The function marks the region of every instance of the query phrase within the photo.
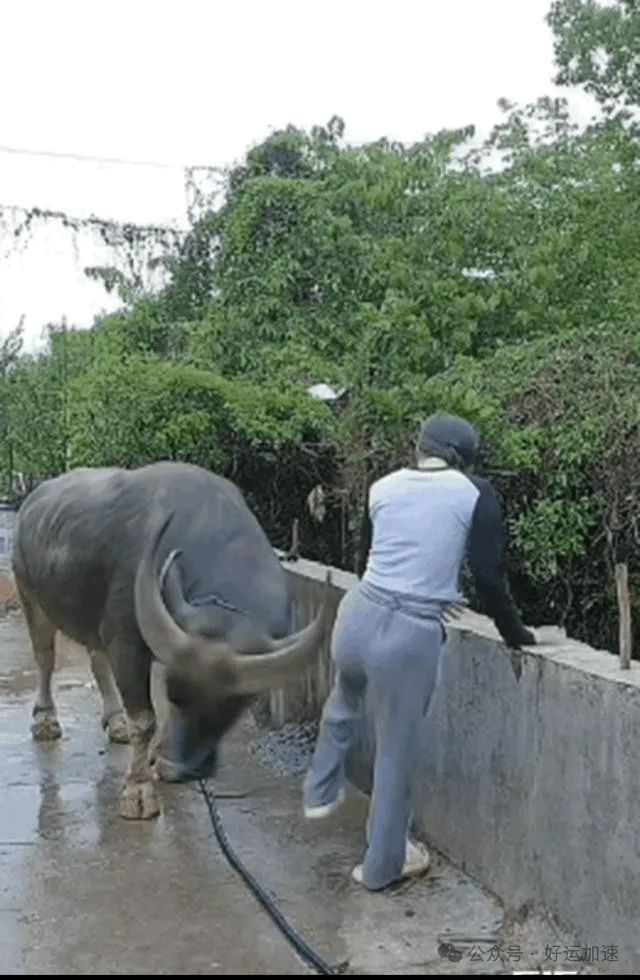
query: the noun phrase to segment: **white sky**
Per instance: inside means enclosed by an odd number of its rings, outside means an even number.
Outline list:
[[[327,122],[334,113],[345,119],[347,139],[357,143],[383,136],[412,142],[435,130],[474,123],[484,133],[498,117],[497,100],[503,96],[522,103],[553,91],[552,37],[543,20],[551,0],[264,0],[113,0],[108,4],[69,0],[0,0],[0,146],[153,162],[164,166],[123,166],[0,153],[0,203],[47,208],[141,222],[184,223],[184,164],[226,165],[242,157],[248,147],[288,122],[304,127]],[[86,323],[107,303],[100,287],[83,278],[80,267],[109,259],[96,253],[88,239],[49,229],[15,251],[0,230],[0,337],[24,314],[31,343],[45,321],[66,315],[70,321]],[[591,112],[591,102],[576,95],[576,112],[585,120]]]

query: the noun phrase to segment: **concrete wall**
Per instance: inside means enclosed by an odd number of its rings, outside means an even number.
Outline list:
[[[16,515],[14,509],[0,504],[0,572],[5,573],[9,571],[13,539],[13,533]]]
[[[11,557],[13,541],[13,534],[16,516],[14,509],[0,504],[0,613],[15,604],[16,600],[15,591],[11,570]]]
[[[417,824],[426,839],[515,908],[539,907],[554,915],[585,946],[618,945],[621,961],[640,968],[640,769],[640,663],[622,672],[615,657],[567,639],[560,631],[541,631],[541,637],[554,642],[531,653],[513,654],[505,648],[489,621],[469,613],[451,629],[442,681],[422,734],[422,764],[415,781]],[[332,677],[327,649],[318,664],[298,686],[270,698],[270,717],[274,724],[317,716]],[[325,568],[305,561],[287,566],[295,584],[301,626],[310,619],[318,605]],[[372,751],[372,729],[370,711],[365,705],[357,748],[351,761],[351,778],[363,789],[369,788]],[[335,575],[334,603],[356,579],[338,571]]]

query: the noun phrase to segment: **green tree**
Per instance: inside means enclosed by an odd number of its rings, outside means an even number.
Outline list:
[[[557,81],[561,84],[583,86],[609,112],[622,108],[633,109],[640,107],[640,10],[637,0],[609,0],[603,3],[596,0],[555,0],[547,18],[555,36],[555,55],[558,66]]]
[[[128,295],[128,307],[84,331],[52,328],[47,352],[34,359],[13,354],[0,381],[4,421],[0,437],[5,460],[15,457],[32,481],[70,464],[134,466],[158,458],[186,459],[225,473],[240,485],[277,545],[286,543],[293,518],[302,519],[303,552],[349,566],[357,559],[356,533],[367,486],[376,475],[408,458],[420,420],[431,410],[450,409],[472,417],[486,436],[483,462],[505,493],[515,547],[511,567],[521,603],[534,620],[560,619],[581,636],[612,647],[616,617],[612,562],[628,561],[633,585],[637,584],[638,378],[640,322],[640,209],[637,131],[631,118],[638,103],[638,4],[557,0],[548,18],[555,32],[560,82],[585,85],[608,111],[584,131],[573,125],[565,100],[543,99],[529,106],[503,105],[503,117],[484,145],[471,149],[471,129],[437,133],[409,146],[382,140],[357,148],[346,143],[341,119],[307,131],[290,126],[258,145],[228,175],[223,203],[202,211],[179,250],[168,249],[170,283],[159,296]],[[348,387],[348,405],[334,411],[311,400],[304,389],[320,379]],[[306,511],[307,493],[322,485],[329,515],[320,530]]]
[[[48,356],[23,357],[12,369],[7,376],[7,417],[4,427],[2,448],[5,464],[5,492],[9,491],[11,473],[21,473],[27,490],[43,478],[55,475],[66,470],[67,434],[65,419],[65,400],[63,379],[60,375],[60,365]]]

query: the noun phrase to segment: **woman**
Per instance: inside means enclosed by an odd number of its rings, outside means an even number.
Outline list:
[[[324,708],[318,742],[304,788],[305,817],[312,820],[331,814],[344,798],[345,765],[363,696],[367,691],[375,718],[376,752],[364,861],[354,869],[353,878],[371,890],[381,890],[404,876],[425,872],[429,865],[429,852],[409,840],[411,772],[416,760],[420,726],[432,700],[440,672],[446,610],[460,600],[459,574],[466,553],[481,601],[509,646],[535,645],[535,636],[523,626],[510,593],[505,571],[502,508],[492,484],[469,474],[478,451],[479,437],[473,426],[462,418],[438,415],[426,420],[418,441],[415,466],[398,469],[372,484],[367,502],[372,541],[362,581],[341,602],[333,631],[332,654],[336,669],[335,684]]]

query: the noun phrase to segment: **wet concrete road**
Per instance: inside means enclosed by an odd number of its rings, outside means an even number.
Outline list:
[[[203,800],[195,788],[161,785],[163,812],[158,820],[142,823],[124,822],[118,815],[118,800],[129,748],[107,744],[100,724],[98,695],[91,682],[88,662],[81,652],[62,647],[54,685],[64,737],[55,744],[32,743],[29,730],[35,674],[22,621],[14,615],[0,620],[0,972],[5,975],[40,974],[309,974],[219,851]],[[535,958],[552,936],[507,932],[499,903],[435,854],[430,875],[391,894],[369,896],[350,881],[349,870],[360,857],[366,803],[357,797],[327,823],[308,825],[300,817],[300,775],[276,775],[248,750],[248,744],[261,736],[247,720],[226,744],[219,789],[248,790],[247,798],[220,801],[226,829],[235,850],[306,939],[333,964],[348,964],[347,971],[355,974],[494,973],[522,969],[525,961],[506,963],[488,952],[495,943],[518,943]],[[440,958],[437,950],[444,935],[467,937],[461,963]],[[482,952],[481,959],[471,957],[472,940]]]

